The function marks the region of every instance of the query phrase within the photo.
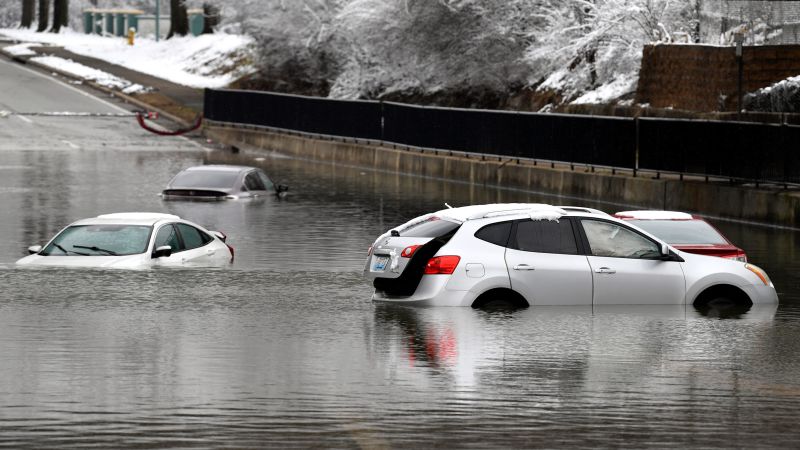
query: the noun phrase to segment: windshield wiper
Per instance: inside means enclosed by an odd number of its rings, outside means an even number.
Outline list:
[[[53,245],[57,248],[63,252],[68,255],[68,254],[72,253],[77,254],[83,256],[90,256],[88,255],[89,254],[72,251],[67,250],[60,245],[55,243]]]
[[[94,246],[73,245],[72,247],[75,248],[86,249],[99,252],[103,252],[113,256],[119,256],[116,252]]]

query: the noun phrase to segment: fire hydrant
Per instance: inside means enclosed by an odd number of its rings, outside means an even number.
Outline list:
[[[134,46],[134,42],[135,32],[136,32],[135,28],[131,27],[128,31],[128,37],[127,35],[128,45]]]

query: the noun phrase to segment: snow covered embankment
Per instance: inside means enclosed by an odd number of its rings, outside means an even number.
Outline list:
[[[126,39],[82,34],[67,29],[59,33],[37,33],[31,30],[13,29],[0,29],[1,34],[24,44],[15,46],[15,50],[31,56],[30,44],[35,43],[61,46],[73,53],[102,60],[178,84],[198,88],[220,88],[226,86],[235,80],[254,71],[252,64],[252,39],[246,36],[220,33],[193,37],[174,38],[157,42],[151,39],[137,38],[133,46],[128,45]]]

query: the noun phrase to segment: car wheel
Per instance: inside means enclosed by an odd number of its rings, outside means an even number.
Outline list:
[[[496,289],[485,293],[480,296],[473,302],[472,307],[488,310],[512,310],[526,308],[530,305],[520,294],[512,290],[504,289]]]
[[[750,310],[752,305],[727,297],[720,296],[711,299],[695,307],[703,315],[708,317],[725,318],[739,318],[745,314]]]

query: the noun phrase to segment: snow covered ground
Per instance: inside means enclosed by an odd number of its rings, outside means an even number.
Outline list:
[[[251,61],[252,39],[246,36],[220,33],[190,37],[174,38],[157,42],[151,39],[137,38],[134,46],[129,46],[126,39],[83,34],[67,29],[60,33],[37,33],[31,30],[17,29],[0,29],[0,34],[20,42],[12,51],[23,52],[30,51],[26,43],[39,43],[61,46],[74,53],[99,59],[186,86],[200,88],[218,88],[226,86],[233,81],[254,71]],[[84,70],[63,62],[47,61],[49,63],[56,64],[84,72]]]

